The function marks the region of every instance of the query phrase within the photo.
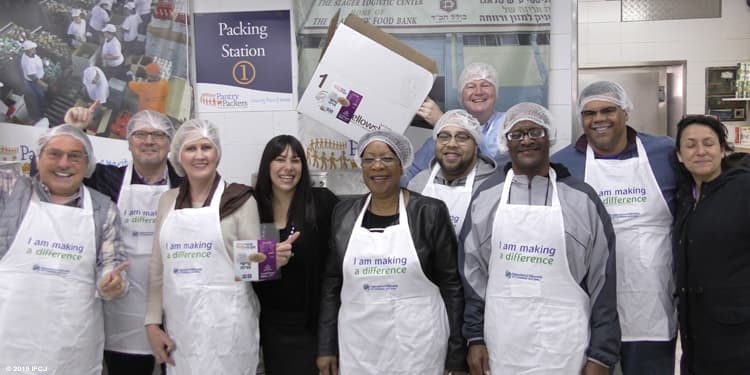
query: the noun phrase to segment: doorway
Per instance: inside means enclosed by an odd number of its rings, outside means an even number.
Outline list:
[[[578,93],[590,83],[600,80],[609,80],[619,82],[626,91],[633,104],[633,109],[629,116],[628,124],[638,131],[656,135],[666,135],[674,137],[676,132],[676,123],[685,115],[685,93],[686,61],[653,62],[619,66],[592,66],[580,67],[578,71]],[[576,139],[583,133],[578,124],[574,124],[572,139]]]

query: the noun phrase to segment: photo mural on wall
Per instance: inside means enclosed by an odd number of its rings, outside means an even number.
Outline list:
[[[190,17],[187,0],[150,2],[141,0],[127,1],[100,0],[48,0],[42,1],[16,1],[7,3],[0,14],[0,79],[3,106],[0,121],[22,125],[55,126],[62,123],[65,111],[72,105],[89,105],[96,100],[100,101],[95,118],[88,131],[95,135],[114,138],[124,138],[124,126],[131,115],[141,109],[152,109],[167,114],[178,123],[188,118],[191,112],[191,95],[188,74],[188,64],[191,39],[188,34]]]

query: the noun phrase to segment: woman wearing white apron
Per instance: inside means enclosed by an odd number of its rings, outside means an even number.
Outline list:
[[[616,311],[614,264],[614,233],[603,205],[591,187],[576,179],[562,165],[549,163],[549,148],[554,139],[549,111],[536,103],[519,103],[508,110],[502,133],[502,145],[507,146],[512,164],[503,174],[497,173],[484,182],[474,196],[462,234],[466,305],[464,334],[469,344],[468,361],[473,373],[575,375],[605,374],[618,360],[620,332]]]
[[[128,263],[114,267],[115,261],[120,257],[118,231],[119,221],[115,207],[108,198],[81,185],[84,175],[90,175],[94,170],[93,149],[85,134],[70,124],[49,129],[40,139],[39,178],[17,177],[11,191],[0,191],[0,227],[7,230],[0,240],[0,364],[8,373],[95,374],[101,373],[102,349],[104,339],[100,297],[113,298],[126,292],[127,282],[120,274]]]
[[[179,188],[167,191],[160,198],[150,271],[148,303],[146,317],[147,332],[153,353],[158,363],[167,362],[167,374],[255,374],[258,361],[258,305],[256,297],[250,285],[235,280],[232,258],[232,245],[235,240],[258,239],[260,230],[256,202],[249,187],[237,184],[227,185],[215,171],[222,154],[216,126],[204,120],[189,120],[182,124],[175,134],[171,147],[170,160],[178,174],[187,176]],[[291,245],[277,245],[277,264],[283,266],[288,261]],[[166,331],[160,330],[163,312]]]
[[[376,131],[366,135],[358,142],[364,181],[371,193],[360,198],[340,202],[333,215],[334,243],[323,284],[318,366],[322,374],[333,374],[339,369],[343,375],[389,374],[438,375],[452,371],[455,375],[466,371],[464,344],[460,334],[461,316],[463,312],[463,295],[457,268],[456,241],[446,206],[440,201],[400,188],[399,183],[403,170],[413,159],[411,145],[405,137],[392,132]]]

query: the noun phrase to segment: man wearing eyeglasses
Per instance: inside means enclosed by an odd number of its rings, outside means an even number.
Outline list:
[[[536,103],[520,103],[508,109],[498,143],[509,152],[511,162],[488,178],[474,194],[466,221],[460,235],[459,260],[465,287],[464,335],[469,345],[468,361],[472,374],[519,374],[524,373],[605,375],[618,360],[620,335],[615,296],[614,232],[605,208],[592,188],[570,174],[564,166],[549,162],[549,149],[555,138],[549,111]]]
[[[54,373],[95,375],[102,373],[103,321],[101,301],[123,296],[128,291],[128,279],[124,270],[128,267],[120,238],[120,219],[115,205],[106,196],[82,186],[82,179],[93,172],[95,164],[91,143],[82,131],[72,125],[61,125],[48,130],[38,139],[38,174],[31,178],[0,170],[3,182],[0,186],[0,335],[0,364],[9,373],[17,366],[22,373],[39,365],[38,370]]]
[[[633,109],[632,103],[622,86],[613,81],[598,81],[589,85],[581,92],[578,102],[579,117],[584,133],[577,141],[554,154],[552,159],[567,166],[574,176],[583,179],[596,190],[611,216],[617,239],[617,288],[618,310],[622,331],[621,367],[624,375],[643,374],[674,374],[676,334],[677,325],[670,235],[677,179],[673,161],[674,141],[668,136],[655,136],[639,132],[627,124],[629,115]]]
[[[162,192],[179,185],[182,180],[167,159],[171,138],[174,130],[170,119],[164,115],[149,109],[135,114],[127,124],[127,138],[132,160],[127,166],[117,166],[98,164],[92,176],[84,180],[85,184],[109,196],[116,203],[122,218],[122,233],[124,246],[131,263],[130,270],[131,289],[126,297],[104,304],[106,341],[104,356],[110,375],[128,374],[149,375],[153,372],[154,360],[144,325],[146,308],[148,273],[158,200]],[[93,106],[89,108],[79,107],[70,109],[66,115],[66,121],[85,127],[94,110]]]
[[[458,235],[464,220],[472,193],[481,183],[485,179],[495,171],[496,165],[494,160],[480,152],[479,146],[482,142],[481,126],[477,120],[465,110],[458,109],[449,111],[442,115],[433,128],[433,138],[435,146],[434,158],[431,163],[431,168],[423,170],[409,182],[408,189],[421,192],[425,195],[443,200],[448,207],[455,230]]]
[[[504,112],[495,111],[495,107],[499,93],[497,72],[493,66],[487,63],[475,62],[466,66],[460,74],[457,85],[459,101],[466,111],[478,120],[481,125],[480,132],[482,136],[482,141],[479,145],[481,152],[485,155],[495,160],[499,165],[507,161],[507,157],[500,152],[497,142],[497,133],[502,124]],[[414,163],[405,171],[401,181],[402,186],[407,186],[411,179],[423,170],[430,168],[430,162],[435,152],[435,143],[428,139],[414,155]],[[437,104],[428,97],[416,113],[428,123],[434,125],[443,113]]]

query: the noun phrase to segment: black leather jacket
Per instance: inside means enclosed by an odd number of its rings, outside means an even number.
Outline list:
[[[463,321],[464,297],[457,265],[457,240],[450,219],[448,209],[442,201],[410,191],[406,207],[411,235],[422,269],[427,278],[438,287],[443,298],[448,316],[450,332],[445,369],[467,371],[466,358],[466,347],[461,332]],[[337,356],[337,322],[339,309],[341,302],[340,297],[342,282],[342,263],[355,222],[362,209],[367,195],[361,197],[342,201],[334,208],[332,225],[331,248],[322,285],[322,295],[319,334],[319,356]]]

